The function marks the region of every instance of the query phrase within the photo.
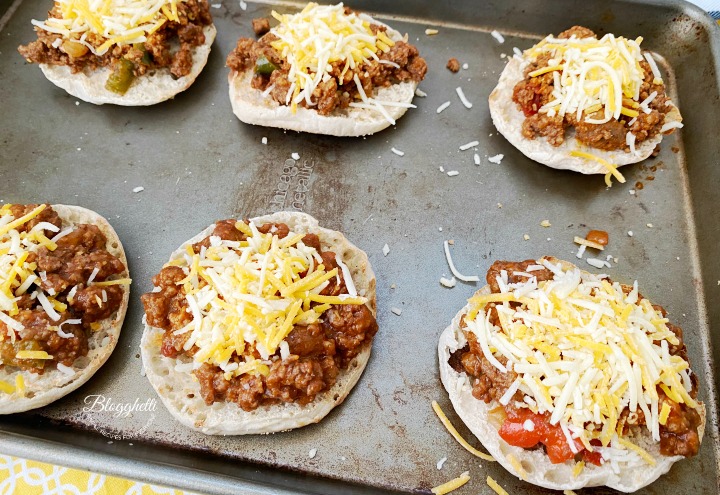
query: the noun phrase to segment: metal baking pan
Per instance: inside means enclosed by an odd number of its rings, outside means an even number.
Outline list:
[[[421,87],[428,94],[392,128],[368,138],[331,138],[244,125],[233,116],[228,102],[225,58],[239,36],[251,36],[250,19],[270,14],[271,5],[250,3],[245,11],[233,0],[211,9],[219,32],[207,67],[193,86],[174,100],[148,108],[97,107],[80,102],[47,82],[36,66],[26,66],[15,47],[34,38],[30,20],[44,17],[50,2],[25,0],[10,7],[0,27],[0,199],[6,202],[76,203],[104,214],[117,230],[127,250],[133,282],[131,302],[117,351],[88,384],[54,405],[32,413],[0,418],[0,452],[208,493],[370,493],[380,491],[422,493],[468,469],[473,479],[460,493],[489,493],[484,479],[489,474],[511,493],[545,492],[508,475],[499,465],[477,460],[456,444],[434,415],[429,402],[437,399],[464,436],[478,445],[457,418],[437,377],[436,338],[478,286],[462,283],[448,290],[437,281],[448,272],[441,241],[452,238],[454,259],[462,272],[483,274],[494,259],[523,259],[548,254],[574,261],[573,235],[584,235],[591,226],[610,232],[609,252],[619,260],[607,273],[621,282],[640,280],[644,293],[667,308],[683,329],[709,419],[699,456],[679,463],[642,493],[718,493],[718,378],[713,364],[720,355],[720,273],[717,247],[720,243],[720,142],[715,134],[720,127],[720,31],[712,19],[688,3],[673,1],[434,2],[357,1],[352,6],[374,13],[411,37],[431,67]],[[142,374],[138,347],[142,330],[139,295],[151,288],[151,277],[178,245],[217,219],[295,208],[313,214],[327,227],[341,230],[368,253],[378,277],[379,331],[366,373],[346,401],[319,424],[282,434],[228,438],[199,435],[174,422],[159,402],[154,411],[136,411],[126,418],[92,408],[93,396],[111,398],[114,404],[141,403],[157,397]],[[549,33],[557,33],[574,24],[645,39],[643,46],[662,56],[672,95],[684,114],[686,127],[664,141],[659,157],[622,169],[628,180],[607,190],[601,177],[552,170],[526,159],[494,131],[486,101],[513,47],[526,48]],[[452,56],[470,67],[453,75],[444,66]],[[474,107],[465,109],[454,92],[460,85]],[[458,151],[460,144],[478,140],[477,150]],[[500,152],[506,156],[499,166],[486,159]],[[506,36],[502,45],[489,34],[494,28]],[[446,100],[453,104],[439,115],[435,109]],[[440,30],[434,37],[423,34],[428,26]],[[287,161],[294,151],[302,157],[296,164]],[[442,456],[449,458],[441,471],[435,465]],[[479,167],[472,162],[475,151],[482,157]],[[392,153],[392,146],[405,152],[403,158]],[[459,171],[451,178],[438,169]]]

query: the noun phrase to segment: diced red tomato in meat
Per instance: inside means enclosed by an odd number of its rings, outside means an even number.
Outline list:
[[[531,448],[541,443],[545,446],[548,457],[552,463],[561,463],[573,459],[574,455],[560,426],[550,424],[548,415],[536,414],[526,409],[508,411],[508,415],[499,432],[500,436],[510,445],[526,448]],[[584,446],[574,439],[576,450],[579,452],[584,450]],[[532,431],[525,429],[524,423],[529,420],[533,425]],[[589,461],[594,463],[594,457]]]

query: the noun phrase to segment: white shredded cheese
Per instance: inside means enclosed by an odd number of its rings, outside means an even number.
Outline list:
[[[451,177],[459,175],[459,171],[455,170],[454,170],[446,172],[448,173],[446,174]]]
[[[93,282],[100,270],[100,268],[98,267],[94,267],[87,281],[87,285],[89,285]]]
[[[473,156],[474,164],[476,165],[480,165],[481,162],[479,154],[475,153]]]
[[[386,256],[389,254],[390,250],[389,246],[387,243],[383,245],[382,252],[385,257]]]
[[[400,316],[402,313],[402,309],[397,307],[392,307],[391,310],[392,313],[398,316]]]
[[[462,103],[467,109],[471,109],[473,105],[472,104],[466,97],[461,87],[456,87],[456,92],[459,98]]]
[[[317,448],[313,448],[309,450],[308,455],[310,459],[314,459],[316,456],[317,452]]]
[[[502,34],[497,31],[498,30],[492,30],[490,34],[495,38],[498,43],[503,44],[505,40]]]
[[[418,88],[415,91],[415,95],[423,98],[427,96],[427,93],[426,93]]]
[[[56,366],[57,370],[66,375],[71,376],[75,374],[75,370],[72,368],[62,364],[63,363],[57,363]]]
[[[451,271],[454,277],[462,281],[469,282],[477,282],[480,280],[478,276],[474,275],[470,276],[466,276],[460,273],[456,268],[454,264],[450,253],[448,240],[444,241],[444,249],[447,261]]]
[[[475,140],[459,146],[459,150],[461,151],[465,151],[469,149],[477,146],[480,144],[479,141]]]
[[[267,145],[268,144],[268,140],[267,137],[262,137],[261,142],[263,145]]]
[[[662,133],[678,128],[682,128],[683,126],[684,125],[680,122],[676,121],[666,122],[661,128],[660,131]]]
[[[502,161],[504,157],[504,155],[502,154],[498,154],[490,157],[488,157],[488,161],[495,164],[500,164]]]
[[[404,154],[406,153],[393,147],[392,149],[391,147],[391,151],[395,154],[402,157],[402,156],[406,155]]]
[[[634,153],[636,152],[635,144],[636,140],[636,136],[631,132],[629,130],[626,134],[626,143],[629,147],[631,152]]]
[[[447,460],[447,457],[442,457],[442,458],[438,460],[436,467],[437,467],[437,470],[441,470],[442,469],[444,464]]]
[[[456,283],[456,281],[455,277],[451,277],[450,279],[444,278],[446,277],[441,277],[440,280],[440,284],[444,286],[444,287],[451,288],[455,287]]]
[[[143,186],[140,186],[133,188],[132,192],[134,193],[138,193],[144,191],[144,187]]]
[[[60,313],[57,313],[50,302],[42,291],[37,291],[37,298],[46,314],[54,321],[57,321],[61,319]]]
[[[438,114],[440,113],[449,107],[451,103],[450,101],[446,101],[437,108],[436,113]]]

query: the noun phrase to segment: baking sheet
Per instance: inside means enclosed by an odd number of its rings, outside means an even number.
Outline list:
[[[575,261],[572,238],[594,227],[610,232],[610,253],[619,259],[607,273],[623,283],[639,278],[643,292],[670,311],[672,320],[684,328],[691,361],[701,379],[701,397],[709,408],[706,437],[698,457],[681,462],[643,493],[663,493],[682,488],[691,493],[718,492],[717,380],[712,363],[718,358],[719,308],[705,302],[717,300],[720,268],[716,260],[720,221],[714,210],[720,195],[719,145],[714,133],[720,123],[717,26],[697,9],[684,3],[585,2],[581,12],[573,2],[430,2],[356,2],[352,6],[374,12],[410,37],[429,63],[429,75],[420,87],[428,94],[392,128],[368,138],[332,138],[243,125],[232,114],[228,100],[224,59],[239,36],[251,36],[250,19],[268,15],[271,6],[249,2],[246,12],[233,0],[211,9],[219,32],[208,65],[194,85],[174,100],[149,108],[97,107],[78,101],[46,81],[36,66],[27,66],[14,48],[34,38],[29,19],[44,17],[48,3],[25,0],[0,28],[0,175],[0,201],[80,204],[108,217],[125,245],[134,282],[129,310],[117,350],[87,386],[39,412],[0,419],[0,451],[211,493],[363,493],[382,489],[421,493],[469,469],[473,480],[460,493],[488,492],[484,477],[490,475],[511,493],[544,493],[510,476],[500,466],[472,458],[445,432],[429,406],[436,399],[471,444],[478,445],[454,414],[437,375],[436,338],[478,286],[462,283],[450,290],[439,285],[439,277],[450,275],[442,251],[442,240],[453,239],[454,262],[462,272],[483,275],[494,259],[525,259],[547,254]],[[138,347],[142,330],[139,295],[151,289],[151,277],[179,244],[216,220],[294,208],[309,212],[328,228],[339,229],[368,254],[378,277],[378,333],[366,372],[347,400],[321,423],[283,434],[234,438],[206,437],[176,424],[158,401],[154,411],[135,411],[127,418],[91,407],[99,395],[115,404],[142,403],[157,397],[142,373]],[[602,177],[555,171],[527,160],[494,131],[487,108],[487,97],[514,46],[525,49],[550,32],[558,32],[576,23],[604,32],[646,37],[643,46],[665,57],[664,71],[685,118],[685,128],[664,141],[658,158],[621,169],[629,181],[606,190]],[[469,67],[453,75],[444,66],[451,56]],[[466,110],[454,92],[460,85],[474,107]],[[460,152],[459,145],[478,139],[477,149]],[[495,28],[506,36],[501,45],[488,33]],[[447,100],[451,106],[439,115],[435,109]],[[423,34],[429,26],[440,30],[436,37]],[[302,157],[295,165],[287,161],[294,151]],[[504,153],[499,166],[486,158]],[[441,471],[435,465],[442,456],[449,458]],[[460,172],[449,178],[439,167]],[[401,158],[391,152],[392,146],[405,152]],[[473,165],[474,152],[481,156],[481,165]]]

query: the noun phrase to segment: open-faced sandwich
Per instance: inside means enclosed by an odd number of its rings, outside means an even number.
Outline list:
[[[344,400],[361,375],[369,359],[373,337],[378,328],[375,318],[375,279],[366,254],[351,243],[340,233],[320,227],[314,218],[304,213],[281,212],[244,221],[221,220],[182,245],[153,279],[155,290],[142,296],[147,320],[141,346],[145,373],[167,408],[180,422],[203,433],[231,435],[278,432],[318,422]]]
[[[441,378],[458,415],[498,462],[515,475],[531,483],[558,490],[604,485],[625,492],[637,491],[668,471],[674,462],[698,453],[705,425],[705,407],[697,398],[697,378],[691,371],[681,329],[669,323],[663,308],[652,304],[638,292],[637,282],[631,287],[583,271],[569,263],[550,258],[520,262],[495,262],[487,272],[488,285],[476,293],[441,335],[438,349]]]
[[[233,111],[240,120],[247,123],[314,133],[341,136],[359,136],[375,133],[395,123],[412,105],[415,90],[427,71],[426,61],[418,55],[418,50],[396,31],[364,14],[354,12],[341,4],[326,7],[310,2],[302,11],[293,15],[272,13],[279,23],[257,41],[242,37],[228,57],[230,95]],[[259,34],[269,27],[268,21],[256,20],[254,27]]]
[[[489,97],[490,111],[494,125],[514,146],[531,159],[557,169],[567,169],[587,174],[611,173],[621,180],[615,166],[639,162],[651,155],[664,136],[682,126],[680,112],[668,97],[660,71],[651,54],[640,49],[642,37],[632,40],[608,34],[599,39],[590,29],[576,26],[555,37],[551,35],[523,53],[510,59],[502,73],[498,84]]]
[[[39,39],[17,49],[28,62],[39,64],[45,76],[52,82],[72,95],[90,103],[132,106],[152,105],[169,99],[188,88],[195,80],[205,65],[216,33],[207,0],[159,0],[152,2],[141,0],[56,0],[47,20],[43,21],[32,20]]]
[[[116,233],[105,219],[96,213],[81,207],[62,205],[30,205],[6,204],[0,210],[0,414],[16,413],[44,406],[68,394],[86,382],[107,360],[117,343],[128,303],[130,281],[124,251]]]

